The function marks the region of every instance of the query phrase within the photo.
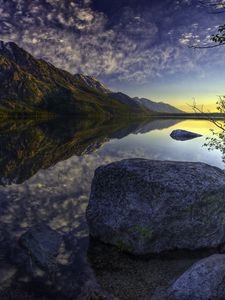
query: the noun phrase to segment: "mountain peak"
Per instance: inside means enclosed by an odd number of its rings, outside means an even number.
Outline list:
[[[155,102],[151,100],[144,98],[134,97],[136,98],[132,98],[140,105],[142,105],[146,107],[147,109],[155,111],[161,113],[173,113],[177,114],[184,113],[184,112],[169,104],[162,102]]]
[[[12,55],[14,51],[18,49],[19,51],[19,48],[22,52],[23,51],[16,43],[12,42],[5,42],[1,40],[0,41],[0,51],[7,51],[11,53]]]
[[[5,54],[7,54],[11,56],[12,55],[14,55],[14,48],[17,47],[18,47],[15,43],[9,42],[0,41],[0,55],[2,51]]]
[[[2,55],[9,59],[15,63],[19,63],[20,65],[28,63],[27,62],[27,61],[32,60],[34,61],[34,59],[32,55],[23,49],[19,47],[16,43],[12,42],[8,42],[0,41],[0,55]]]
[[[81,74],[75,74],[74,77],[81,82],[82,82],[82,84],[89,88],[95,89],[96,90],[105,94],[107,94],[111,92],[110,89],[97,80],[95,77],[87,75]]]

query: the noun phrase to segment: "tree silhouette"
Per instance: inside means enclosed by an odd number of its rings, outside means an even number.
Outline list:
[[[220,96],[219,99],[216,104],[217,104],[217,109],[220,114],[222,114],[220,119],[216,119],[213,117],[209,117],[208,120],[214,124],[216,126],[215,129],[210,129],[212,136],[208,137],[206,137],[206,141],[203,146],[208,148],[209,151],[218,150],[221,152],[222,156],[222,160],[225,164],[225,117],[224,119],[225,113],[225,96]],[[205,114],[203,106],[199,108],[194,99],[193,105],[191,106],[193,110],[197,113],[200,113]]]
[[[207,137],[204,146],[208,148],[209,151],[214,150],[218,150],[220,151],[222,155],[222,159],[225,164],[225,120],[224,118],[222,119],[210,119],[210,120],[217,128],[217,130],[213,129],[211,129],[212,135],[211,137]],[[221,96],[218,101],[217,104],[217,109],[219,113],[223,114],[224,117],[225,113],[225,96]]]
[[[210,40],[215,43],[213,44],[193,45],[189,47],[191,48],[214,48],[220,46],[225,45],[225,24],[224,24],[220,26],[219,27],[216,34],[212,35],[210,39]],[[207,1],[198,1],[198,2],[203,8],[207,10],[209,14],[220,14],[225,13],[225,1],[223,0],[211,0]]]
[[[200,5],[207,9],[209,13],[218,14],[225,13],[225,2],[222,0],[217,0],[201,1],[199,0]]]
[[[209,151],[214,150],[218,150],[221,152],[223,161],[225,164],[225,96],[220,96],[217,102],[217,110],[221,115],[221,119],[216,119],[212,117],[209,117],[209,121],[215,125],[217,129],[211,129],[212,135],[211,137],[207,137],[204,146],[208,148]],[[211,36],[211,40],[215,44],[203,45],[198,45],[200,46],[193,45],[189,48],[214,48],[220,46],[225,45],[225,24],[220,26],[219,26],[218,30],[216,34]],[[225,0],[211,0],[207,1],[198,1],[200,5],[204,8],[208,10],[208,12],[214,14],[218,14],[225,13]],[[196,103],[195,99],[191,106],[193,110],[197,113],[205,113],[203,106],[199,107]]]
[[[222,160],[225,164],[225,131],[222,131],[218,132],[214,130],[210,130],[212,131],[212,137],[207,137],[204,146],[208,148],[209,151],[215,150],[219,150],[221,152],[222,156]]]

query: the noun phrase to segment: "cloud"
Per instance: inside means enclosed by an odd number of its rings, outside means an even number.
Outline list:
[[[194,32],[200,29],[198,23],[188,24],[182,25],[176,22],[177,15],[173,15],[173,10],[175,6],[179,9],[182,18],[182,8],[191,6],[191,1],[184,0],[175,1],[173,6],[169,5],[170,1],[166,1],[157,8],[157,13],[152,9],[141,9],[137,6],[126,6],[117,11],[116,15],[109,16],[93,9],[92,0],[16,0],[8,1],[0,0],[0,39],[14,41],[37,57],[43,58],[57,66],[73,73],[83,73],[93,75],[110,81],[134,81],[143,83],[151,79],[179,72],[187,73],[192,71],[199,72],[200,66],[198,65],[199,55],[190,53],[184,46],[194,40],[200,41],[200,36]],[[208,30],[207,34],[208,38],[212,31]]]

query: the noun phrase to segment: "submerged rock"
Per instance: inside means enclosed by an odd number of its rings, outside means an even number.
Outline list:
[[[65,248],[71,253],[69,263],[65,265],[58,265],[57,271],[54,276],[52,282],[52,289],[56,290],[69,299],[84,300],[115,300],[114,296],[108,293],[100,286],[90,265],[86,255],[87,251],[88,243],[88,237],[82,238],[83,237],[75,238],[73,234],[66,237],[65,242]]]
[[[36,290],[41,284],[44,293],[49,294],[51,299],[69,299],[86,300],[90,299],[97,300],[117,300],[114,296],[110,294],[101,287],[97,281],[94,273],[88,262],[86,255],[88,244],[88,237],[76,237],[76,232],[63,235],[51,229],[48,225],[42,224],[38,224],[29,229],[20,239],[20,245],[15,249],[14,254],[15,258],[13,263],[17,264],[22,281],[25,280],[27,285]]]
[[[121,251],[125,251],[139,255],[177,249],[187,249],[194,250],[204,248],[213,248],[225,242],[225,174],[221,169],[201,163],[162,161],[154,161],[142,159],[131,159],[117,162],[98,168],[93,179],[90,199],[86,214],[91,235],[106,243],[114,245]]]
[[[199,137],[203,136],[202,135],[188,131],[184,130],[177,129],[179,130],[174,130],[170,135],[173,139],[181,141],[184,141],[192,139]]]
[[[42,223],[34,226],[27,231],[20,239],[20,245],[26,249],[28,255],[42,268],[47,269],[51,268],[54,263],[54,257],[56,257],[59,251],[60,246],[62,242],[62,238],[59,233],[51,229],[48,225]]]
[[[0,290],[8,284],[8,282],[12,280],[12,279],[15,275],[17,271],[17,269],[13,266],[5,263],[1,263],[0,270]]]
[[[152,300],[213,300],[221,300],[225,299],[225,255],[216,254],[201,260],[196,263],[183,274],[166,290],[157,292],[151,299]]]

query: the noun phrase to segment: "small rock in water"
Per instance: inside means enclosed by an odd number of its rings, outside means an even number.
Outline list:
[[[27,273],[43,284],[43,288],[47,288],[50,294],[62,295],[63,298],[82,300],[92,299],[95,300],[117,300],[114,296],[109,294],[103,289],[101,287],[97,281],[95,275],[88,262],[86,257],[85,246],[88,243],[85,238],[77,238],[72,235],[62,236],[57,232],[53,230],[48,226],[44,224],[38,224],[27,231],[20,239],[20,243],[25,249],[28,255],[32,258],[36,265],[32,267],[32,273]],[[27,271],[26,266],[22,264],[23,271]],[[25,258],[25,263],[28,263]],[[42,269],[38,269],[39,266]],[[43,270],[43,273],[39,272]]]
[[[0,270],[0,289],[8,283],[6,282],[8,282],[13,278],[16,273],[17,269],[16,268],[12,266],[7,264],[1,263]]]
[[[196,263],[178,278],[168,289],[156,291],[156,294],[150,300],[213,300],[221,300],[225,299],[225,255],[220,254],[216,254],[201,260]]]
[[[184,130],[177,129],[179,130],[174,130],[170,135],[173,139],[181,141],[184,141],[192,139],[199,137],[203,136],[202,135],[188,131]]]
[[[34,226],[27,231],[20,239],[21,246],[25,248],[30,257],[41,267],[45,269],[49,269],[50,268],[54,258],[57,256],[60,246],[62,242],[62,238],[60,234],[52,229],[46,224],[42,223]]]

